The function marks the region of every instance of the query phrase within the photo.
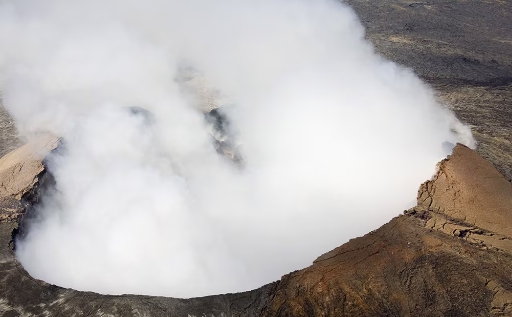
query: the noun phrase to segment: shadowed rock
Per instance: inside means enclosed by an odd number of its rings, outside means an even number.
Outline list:
[[[133,295],[109,296],[61,288],[31,278],[16,260],[13,251],[12,235],[27,205],[21,202],[36,192],[40,181],[44,176],[43,165],[31,159],[2,159],[0,166],[0,182],[6,186],[0,199],[0,315],[5,316],[186,316],[495,316],[512,316],[512,265],[510,241],[510,211],[506,196],[510,188],[490,165],[470,150],[458,146],[451,158],[440,165],[440,173],[420,189],[418,206],[371,233],[351,241],[318,258],[311,267],[284,276],[280,281],[249,292],[190,299],[179,299]],[[410,67],[439,91],[439,98],[450,103],[461,118],[474,126],[475,135],[480,143],[479,152],[492,161],[510,180],[512,156],[511,107],[512,90],[511,23],[512,13],[510,1],[432,1],[428,2],[348,0],[367,28],[367,36],[386,57]],[[13,147],[2,142],[2,150]],[[217,105],[206,104],[208,110]],[[27,174],[18,177],[20,170]]]
[[[112,296],[63,288],[32,278],[15,258],[14,241],[28,209],[35,213],[32,204],[37,203],[41,189],[48,185],[44,182],[50,179],[43,163],[44,157],[58,145],[58,139],[48,135],[37,138],[0,159],[0,183],[2,187],[0,194],[0,316],[184,316],[257,316],[268,300],[273,284],[266,285],[250,292],[213,296],[191,299],[182,299],[148,296],[127,295]]]
[[[284,276],[277,286],[272,300],[262,316],[508,316],[512,313],[512,250],[509,237],[512,214],[512,186],[493,166],[473,151],[459,144],[455,147],[452,157],[439,163],[439,169],[435,177],[421,186],[418,195],[418,205],[375,231],[347,243],[321,256],[308,268]]]
[[[14,198],[19,200],[38,180],[37,176],[45,170],[42,161],[48,153],[54,149],[57,145],[59,139],[49,135],[43,135],[13,151],[7,154],[0,159],[0,199],[9,198]]]
[[[12,238],[20,221],[19,217],[3,217],[9,210],[0,205],[0,291],[0,313],[9,316],[72,316],[138,316],[142,315],[155,316],[507,316],[512,314],[512,259],[509,235],[511,185],[486,161],[473,151],[458,144],[450,158],[441,162],[434,178],[421,185],[418,196],[418,205],[373,232],[349,242],[321,256],[308,268],[285,275],[280,281],[249,292],[185,299],[133,295],[111,296],[62,288],[31,278],[14,257]],[[19,177],[27,187],[13,190],[0,198],[0,202],[22,200],[27,195],[37,195],[40,180],[44,178],[44,165],[35,159],[53,147],[56,139],[41,139],[9,154],[1,160],[0,170],[12,170],[6,183],[10,184]],[[21,203],[14,206],[18,214],[23,214],[27,206]],[[25,166],[28,161],[31,168],[10,168],[14,166]]]
[[[25,208],[20,205],[22,202],[22,197],[27,196],[37,185],[45,169],[42,161],[48,153],[50,153],[57,145],[59,138],[46,134],[38,137],[32,141],[7,154],[0,159],[0,208],[2,208],[0,215],[0,221],[8,220],[13,221],[20,217]]]

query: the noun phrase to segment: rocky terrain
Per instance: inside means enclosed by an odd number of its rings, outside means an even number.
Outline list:
[[[420,186],[417,205],[378,229],[343,245],[319,257],[310,267],[283,276],[281,280],[249,292],[185,299],[131,295],[111,296],[62,288],[32,278],[17,261],[14,252],[16,235],[24,235],[23,220],[31,215],[31,206],[37,203],[41,193],[52,183],[41,159],[58,145],[58,139],[51,136],[41,136],[35,140],[4,156],[0,161],[0,290],[0,313],[5,316],[244,316],[511,316],[512,310],[512,184],[487,161],[472,150],[462,145],[457,145],[449,158],[439,163],[435,177]]]
[[[441,101],[454,110],[462,121],[471,125],[474,134],[479,143],[478,152],[492,163],[511,181],[512,177],[512,106],[512,38],[512,2],[508,0],[465,1],[449,0],[439,0],[418,2],[411,0],[385,0],[379,1],[345,0],[359,16],[367,31],[367,38],[374,44],[377,51],[388,59],[411,68],[435,89]],[[202,83],[200,79],[194,78],[194,71],[186,69],[179,80],[185,83],[184,89],[199,92],[203,101],[199,107],[209,110],[218,106],[219,97],[218,92]],[[6,112],[0,106],[0,156],[20,145],[12,121]]]
[[[353,7],[367,29],[367,38],[374,44],[377,51],[391,60],[411,68],[437,91],[440,101],[455,111],[460,119],[471,126],[479,145],[477,151],[496,166],[508,179],[512,179],[512,100],[512,25],[512,2],[508,0],[472,1],[436,0],[432,1],[394,0],[373,1],[347,0],[348,4]]]
[[[512,225],[512,185],[488,162],[466,147],[458,145],[449,159],[442,161],[434,178],[422,184],[418,193],[418,205],[378,229],[360,238],[355,239],[319,257],[310,267],[283,277],[276,286],[272,299],[262,316],[512,316]]]
[[[249,292],[190,299],[179,299],[132,295],[108,296],[62,288],[31,278],[15,258],[13,236],[23,233],[22,223],[23,215],[29,215],[41,192],[52,180],[44,170],[43,157],[57,145],[58,140],[50,136],[40,136],[0,159],[0,316],[469,316],[512,316],[512,153],[512,22],[512,4],[509,0],[481,1],[438,0],[425,2],[394,0],[372,1],[348,0],[367,28],[367,38],[375,44],[376,50],[388,58],[411,68],[437,90],[440,101],[445,103],[466,123],[470,124],[479,144],[477,153],[458,144],[449,159],[440,163],[436,176],[420,186],[417,205],[375,231],[347,243],[319,257],[310,267],[285,275],[281,280]],[[0,108],[0,157],[19,146],[20,142],[11,120],[4,110]]]

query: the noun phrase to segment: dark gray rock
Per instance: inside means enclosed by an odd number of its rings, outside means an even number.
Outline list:
[[[505,240],[471,224],[422,208],[413,210],[365,236],[351,241],[319,258],[310,268],[289,274],[280,281],[249,292],[188,299],[128,295],[110,296],[61,288],[31,278],[14,257],[12,239],[19,227],[20,218],[35,200],[45,174],[44,169],[34,176],[37,182],[29,182],[34,189],[23,191],[21,197],[7,196],[0,198],[0,315],[10,316],[262,316],[510,316],[512,312],[512,259]],[[508,179],[512,178],[512,54],[512,9],[510,0],[484,1],[439,0],[424,2],[387,0],[377,1],[348,0],[367,28],[367,37],[375,44],[377,51],[392,60],[411,68],[439,91],[439,98],[450,106],[464,122],[471,124],[479,145],[478,152],[494,164]],[[2,140],[15,140],[12,121],[1,114],[0,123],[7,124],[2,130]],[[0,153],[5,153],[15,145],[2,141]]]
[[[6,110],[5,110],[0,101],[0,158],[6,154],[22,144],[18,136],[18,133],[11,117]]]
[[[52,178],[45,169],[42,160],[58,144],[58,139],[48,135],[44,135],[9,153],[0,160],[0,183],[2,188],[0,196],[0,312],[5,316],[153,316],[254,316],[259,314],[271,294],[272,284],[267,285],[249,292],[188,299],[181,299],[158,297],[129,295],[117,296],[107,296],[89,292],[81,292],[52,285],[31,277],[16,259],[14,252],[16,236],[25,234],[24,224],[26,219],[34,216],[34,208],[45,189],[52,185]]]
[[[487,1],[467,1],[445,0],[423,1],[386,0],[378,1],[346,0],[345,2],[353,7],[367,29],[367,38],[374,44],[377,51],[391,60],[408,67],[436,89],[439,99],[455,112],[462,121],[472,126],[473,133],[479,144],[477,152],[496,166],[498,170],[510,180],[512,179],[512,83],[512,8],[511,0]]]

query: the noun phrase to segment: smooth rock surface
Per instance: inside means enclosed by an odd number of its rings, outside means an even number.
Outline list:
[[[434,179],[426,182],[421,186],[418,199],[418,208],[424,208],[444,215],[454,220],[460,221],[490,232],[512,239],[512,184],[505,179],[489,162],[482,159],[477,153],[462,145],[458,145],[449,159],[438,163],[438,171]]]

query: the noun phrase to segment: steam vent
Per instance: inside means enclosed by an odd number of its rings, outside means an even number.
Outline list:
[[[420,2],[409,0],[386,0],[378,1],[346,0],[346,4],[356,13],[362,24],[360,37],[369,40],[379,55],[411,70],[435,92],[435,102],[445,105],[473,136],[477,144],[474,150],[459,143],[454,146],[451,154],[435,166],[435,174],[418,186],[416,205],[408,210],[396,210],[396,216],[380,227],[330,250],[320,250],[305,268],[286,274],[276,281],[249,291],[183,299],[168,297],[140,295],[105,295],[56,286],[32,277],[16,257],[17,241],[27,235],[27,223],[39,217],[37,206],[42,206],[45,193],[55,189],[55,178],[50,172],[49,154],[65,147],[66,137],[38,131],[24,142],[15,128],[24,128],[23,124],[15,125],[7,110],[8,97],[0,107],[0,251],[0,317],[36,316],[145,316],[200,317],[331,317],[436,316],[457,317],[512,316],[512,0],[478,1],[436,0]],[[202,81],[192,76],[182,79],[187,90],[199,90],[206,102],[199,107],[204,113],[233,102],[219,97],[216,88],[204,89]],[[217,131],[216,150],[236,163],[232,169],[236,174],[245,164],[242,146]],[[142,130],[151,125],[152,114],[134,101],[129,119],[138,122]],[[364,145],[378,163],[383,147],[374,143]],[[12,40],[8,46],[0,41],[1,52],[16,41],[0,28],[0,36]],[[213,110],[212,122],[221,126],[222,116]],[[50,78],[44,85],[55,88],[59,79]],[[51,41],[42,33],[30,41]],[[31,102],[22,89],[17,87],[24,102]],[[133,51],[131,46],[114,46],[116,50]],[[0,51],[0,71],[4,71],[4,58]],[[368,85],[363,93],[371,96],[372,86]],[[76,100],[88,97],[85,93],[77,95]],[[110,76],[98,85],[110,83]],[[20,112],[11,114],[16,118],[24,114]],[[26,29],[38,29],[37,23]],[[216,47],[206,45],[205,52]],[[409,173],[406,168],[395,173]],[[332,227],[333,222],[325,219],[326,224]],[[308,139],[306,148],[314,145]],[[6,16],[0,10],[0,20]],[[159,53],[149,56],[159,59]],[[128,70],[126,82],[132,74]],[[160,64],[155,67],[160,75]],[[384,122],[383,127],[395,122]],[[238,60],[227,58],[230,63]],[[46,80],[45,74],[38,75]]]

